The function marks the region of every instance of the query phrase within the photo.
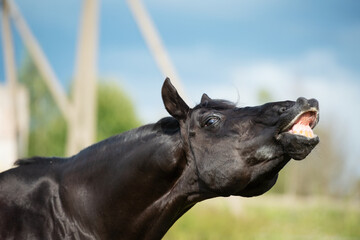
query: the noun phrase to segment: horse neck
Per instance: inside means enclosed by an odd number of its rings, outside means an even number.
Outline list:
[[[161,239],[175,222],[198,202],[212,197],[207,193],[201,192],[199,188],[198,178],[194,173],[194,169],[189,166],[185,168],[180,177],[170,190],[150,205],[140,216],[137,223],[141,223],[147,227],[140,230],[141,235],[136,235],[136,239]]]
[[[102,225],[110,229],[118,229],[120,237],[122,232],[132,232],[136,238],[141,234],[147,234],[141,238],[156,238],[166,232],[175,221],[179,217],[189,209],[192,203],[188,196],[193,196],[196,191],[196,184],[195,175],[187,165],[186,154],[182,148],[180,132],[174,128],[171,132],[169,127],[165,128],[162,124],[149,125],[109,139],[93,146],[75,156],[73,165],[68,173],[66,184],[69,198],[68,202],[79,203],[83,206],[88,206],[106,216],[103,220]],[[82,217],[81,206],[74,205],[72,207],[77,209]],[[84,198],[83,187],[87,190],[86,199]]]

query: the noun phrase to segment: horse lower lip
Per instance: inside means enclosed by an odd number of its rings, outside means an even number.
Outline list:
[[[285,132],[277,136],[277,140],[282,144],[287,155],[291,157],[292,159],[299,160],[304,159],[319,142],[319,137],[315,135],[314,137],[310,138],[303,135],[288,133],[290,132]]]

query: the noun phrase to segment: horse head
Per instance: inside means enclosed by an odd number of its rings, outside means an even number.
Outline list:
[[[179,95],[169,79],[166,79],[162,89],[162,96],[165,107],[171,116],[178,120],[180,126],[182,143],[186,152],[188,166],[193,168],[199,179],[200,191],[211,193],[218,196],[236,195],[249,197],[262,194],[269,190],[275,183],[279,172],[291,158],[298,160],[304,159],[319,142],[319,137],[314,134],[313,129],[319,121],[319,105],[317,100],[311,99],[299,98],[295,101],[272,102],[260,106],[240,108],[228,101],[212,99],[205,94],[201,97],[201,102],[193,108],[189,107]]]

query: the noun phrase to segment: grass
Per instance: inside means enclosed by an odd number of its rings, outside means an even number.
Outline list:
[[[260,196],[262,197],[248,199],[240,198],[231,198],[230,200],[218,199],[203,202],[197,205],[181,218],[169,231],[163,239],[168,240],[215,240],[219,239],[264,240],[353,240],[360,239],[360,205],[352,204],[345,201],[331,201],[327,199],[296,199],[287,197],[269,196]]]

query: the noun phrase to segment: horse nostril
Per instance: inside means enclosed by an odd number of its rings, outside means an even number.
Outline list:
[[[281,107],[279,110],[280,115],[281,114],[283,113],[288,109],[286,107]]]
[[[316,107],[314,108],[319,109],[319,104],[317,100],[315,99],[309,99],[308,102],[309,103],[311,107]]]
[[[306,98],[302,97],[299,97],[296,102],[298,106],[299,105],[301,108],[305,109],[310,108],[310,106],[309,102]]]
[[[308,100],[307,99],[303,97],[299,97],[296,102],[297,104],[304,105],[308,104]]]

